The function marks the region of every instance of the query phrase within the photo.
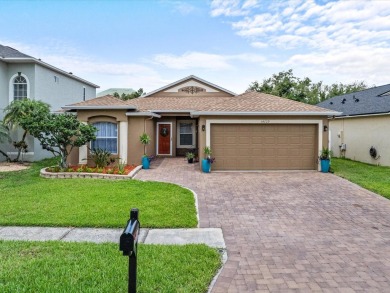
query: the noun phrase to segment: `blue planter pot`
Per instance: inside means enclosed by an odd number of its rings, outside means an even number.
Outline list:
[[[148,157],[143,157],[142,160],[142,165],[143,169],[149,169],[150,167],[150,161]]]
[[[329,171],[330,165],[330,160],[321,160],[321,172],[326,173],[330,172]]]
[[[202,162],[202,171],[206,173],[210,173],[211,171],[211,164],[207,159],[203,159]]]

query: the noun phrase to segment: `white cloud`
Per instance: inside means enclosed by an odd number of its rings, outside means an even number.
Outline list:
[[[21,52],[36,58],[40,58],[42,61],[54,66],[67,72],[71,72],[77,76],[99,85],[103,90],[109,87],[143,87],[144,89],[151,90],[166,84],[166,81],[152,68],[143,64],[135,63],[117,63],[107,62],[85,55],[77,50],[77,47],[57,40],[50,40],[43,46],[39,45],[29,44],[0,39],[0,43],[14,48]]]
[[[252,47],[257,48],[264,48],[268,47],[268,44],[264,42],[258,41],[254,42],[252,42],[251,45]]]
[[[189,52],[182,55],[178,56],[170,54],[159,54],[154,57],[154,61],[158,64],[169,68],[176,69],[182,69],[197,68],[201,69],[222,70],[229,69],[232,67],[223,56],[215,54],[211,54],[198,52]]]
[[[183,15],[187,15],[197,10],[197,8],[189,3],[187,2],[179,1],[175,1],[174,3],[173,1],[174,11],[175,11]]]
[[[236,34],[248,40],[251,46],[255,48],[272,48],[274,57],[278,64],[288,66],[282,70],[292,67],[307,71],[309,77],[311,73],[333,78],[344,78],[348,80],[361,79],[378,84],[378,80],[388,84],[388,68],[390,68],[390,28],[390,4],[386,1],[336,1],[293,0],[289,1],[276,1],[262,2],[262,6],[247,11],[242,9],[244,1],[234,1],[234,7],[224,6],[225,10],[240,8],[243,13],[239,17],[235,17],[230,23]],[[222,13],[218,16],[230,16]]]
[[[248,54],[222,55],[199,52],[187,52],[181,55],[163,54],[159,54],[154,56],[154,62],[159,65],[169,68],[182,70],[189,69],[206,69],[216,71],[226,70],[233,69],[235,61],[251,62],[253,63],[266,62],[266,58],[264,56],[257,54]]]

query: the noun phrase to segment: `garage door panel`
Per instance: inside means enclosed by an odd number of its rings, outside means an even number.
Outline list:
[[[295,170],[316,169],[317,129],[316,125],[302,125],[296,124],[292,125],[274,124],[213,124],[211,127],[211,145],[216,161],[213,165],[213,170]]]

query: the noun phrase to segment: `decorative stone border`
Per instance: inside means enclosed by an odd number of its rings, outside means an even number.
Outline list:
[[[127,175],[106,174],[98,173],[76,172],[48,172],[47,173],[46,168],[41,169],[40,172],[40,176],[46,178],[66,179],[79,178],[91,178],[100,179],[121,180],[126,180],[131,179],[142,169],[142,165],[139,165],[134,169]]]

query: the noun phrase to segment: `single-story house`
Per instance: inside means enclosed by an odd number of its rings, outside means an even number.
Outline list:
[[[330,138],[330,144],[334,156],[347,158],[372,164],[390,166],[390,88],[390,84],[380,86],[348,94],[337,96],[320,103],[317,106],[335,111],[342,112],[342,115],[333,118],[329,120]]]
[[[97,139],[91,146],[103,146],[129,164],[140,164],[144,146],[139,142],[139,136],[145,132],[153,138],[147,149],[147,155],[168,156],[184,156],[186,152],[193,150],[199,154],[199,159],[203,158],[203,148],[210,145],[213,157],[217,158],[212,170],[318,170],[318,154],[323,146],[328,146],[328,117],[339,114],[334,111],[259,92],[247,92],[240,95],[192,75],[135,99],[124,101],[111,96],[102,97],[62,107],[68,111],[77,112],[78,119],[84,122],[93,124],[98,128]],[[83,163],[87,157],[88,149],[85,145],[69,159],[72,164]]]

